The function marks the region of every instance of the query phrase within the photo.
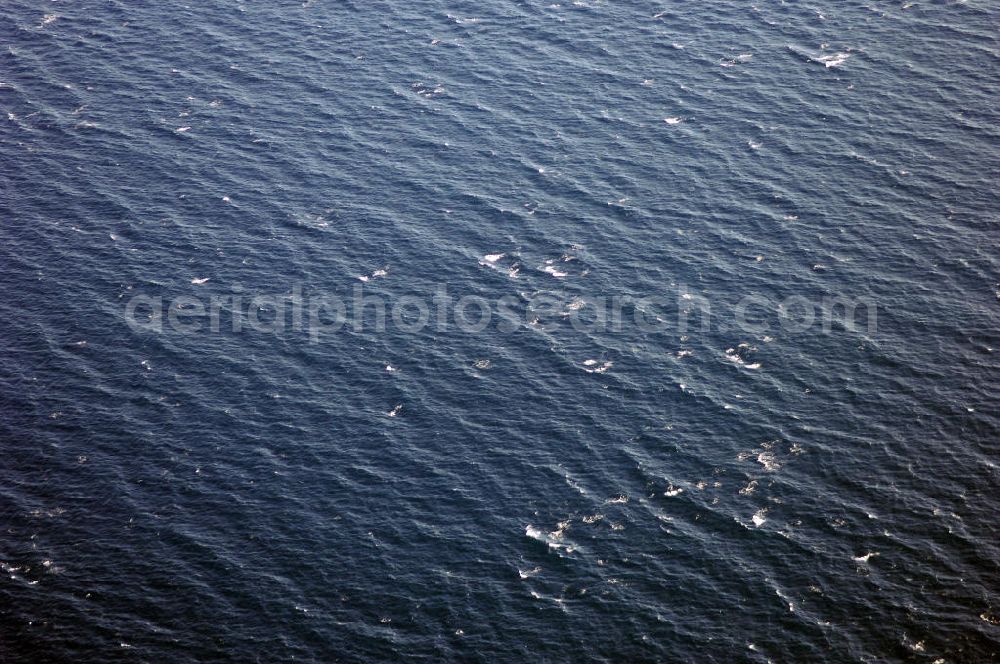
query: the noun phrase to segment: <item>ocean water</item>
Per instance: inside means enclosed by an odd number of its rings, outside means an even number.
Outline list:
[[[658,2],[466,0],[155,3],[4,1],[0,21],[0,662],[391,661],[987,662],[1000,654],[998,478],[1000,367],[1000,105],[1000,10],[994,2]],[[484,328],[403,317],[379,327],[378,302],[425,302],[439,292],[511,304]],[[318,329],[329,309],[281,310],[248,300],[261,295],[350,298],[362,288],[369,313],[340,329]],[[220,324],[183,332],[165,313],[182,297],[223,302]],[[824,324],[822,303],[834,297],[878,313],[864,325]],[[594,299],[618,297],[624,324],[575,325]]]

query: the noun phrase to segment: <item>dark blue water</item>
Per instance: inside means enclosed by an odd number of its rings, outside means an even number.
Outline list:
[[[988,1],[729,3],[382,1],[233,3],[7,2],[0,19],[0,661],[431,661],[989,662],[1000,653],[998,486],[1000,363],[1000,111],[1000,9]],[[443,287],[451,297],[510,298],[485,329],[405,318],[378,327],[378,302],[426,302]],[[292,310],[246,303],[257,295],[350,299],[362,287],[369,312],[337,330],[295,324]],[[182,333],[166,317],[180,296],[221,301],[220,324]],[[824,300],[871,304],[877,325],[822,324]],[[623,297],[624,325],[572,325],[595,298]],[[738,321],[749,296],[753,321]]]

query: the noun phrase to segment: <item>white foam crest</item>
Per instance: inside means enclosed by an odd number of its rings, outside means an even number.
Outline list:
[[[557,278],[563,278],[569,275],[568,273],[560,271],[552,265],[548,265],[542,268],[543,271]]]
[[[834,54],[822,56],[815,58],[816,61],[823,64],[828,68],[837,67],[844,63],[851,55],[848,53],[836,53]]]
[[[546,532],[529,524],[525,530],[525,535],[535,540],[546,544],[552,550],[557,550],[561,549],[569,553],[575,550],[574,546],[564,541],[564,535],[570,524],[569,520],[558,523],[556,529],[550,532]]]
[[[583,362],[585,372],[591,373],[602,374],[608,371],[614,364],[612,361],[607,361],[599,364],[598,360],[590,359]]]

